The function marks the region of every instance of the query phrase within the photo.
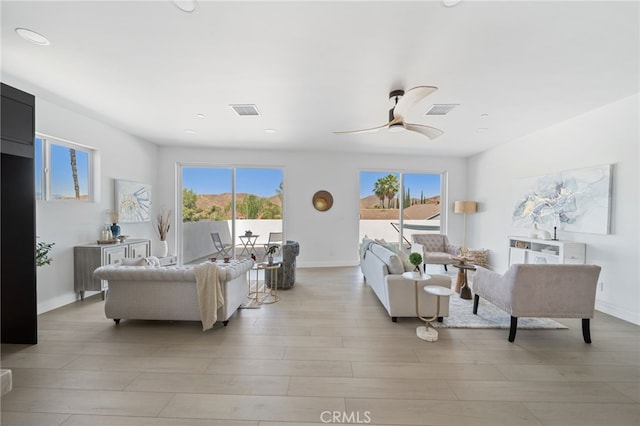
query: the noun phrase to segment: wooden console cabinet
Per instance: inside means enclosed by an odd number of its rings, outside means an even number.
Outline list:
[[[90,244],[74,247],[74,291],[79,292],[82,300],[84,296],[85,291],[102,291],[106,290],[107,282],[93,277],[93,271],[101,266],[115,263],[119,260],[126,258],[149,257],[151,252],[151,242],[147,239],[129,239],[122,243],[112,244]]]
[[[560,264],[584,264],[586,259],[586,246],[584,243],[554,240],[545,240],[523,237],[509,237],[509,267],[513,264],[530,264],[537,263]]]

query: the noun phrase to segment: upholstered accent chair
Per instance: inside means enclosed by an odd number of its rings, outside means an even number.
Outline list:
[[[422,255],[423,259],[423,268],[426,273],[426,264],[437,264],[444,265],[445,270],[447,270],[447,265],[451,264],[455,262],[451,257],[460,256],[460,251],[458,247],[449,243],[448,237],[443,234],[411,234],[411,252],[416,252]]]
[[[283,244],[281,248],[282,256],[282,265],[277,271],[277,283],[278,289],[288,289],[294,286],[296,279],[296,259],[300,252],[299,243],[295,241],[287,240],[285,244]],[[265,285],[271,289],[271,274],[267,271],[265,274]]]
[[[511,326],[508,340],[513,343],[516,334],[518,317],[577,318],[582,318],[583,339],[587,343],[591,343],[590,330],[590,320],[594,315],[596,289],[601,267],[596,265],[546,264],[514,264],[502,275],[481,267],[476,267],[473,282],[474,302],[473,313],[477,315],[479,298],[483,298],[511,315]]]

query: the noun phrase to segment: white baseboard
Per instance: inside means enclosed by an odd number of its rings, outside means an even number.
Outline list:
[[[67,293],[37,304],[37,313],[38,315],[58,308],[69,304],[74,302],[78,300],[78,296],[75,292],[73,293]]]
[[[328,267],[349,267],[358,266],[359,264],[352,261],[343,261],[341,262],[297,262],[297,267],[300,268]]]
[[[597,300],[595,305],[595,309],[606,314],[610,315],[628,322],[638,325],[640,325],[640,313],[636,312],[632,312],[621,308],[619,306],[615,305],[602,301]]]

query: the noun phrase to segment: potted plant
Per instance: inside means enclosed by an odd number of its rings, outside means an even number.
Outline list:
[[[251,230],[246,230],[245,233],[245,237],[251,237],[253,234]]]
[[[409,255],[409,260],[412,265],[414,265],[414,271],[420,273],[421,271],[420,266],[422,263],[422,255],[416,252],[414,252]]]
[[[278,246],[274,245],[273,245],[268,248],[267,253],[268,259],[268,263],[271,264],[273,263],[273,253],[274,255],[278,248]]]
[[[53,259],[49,256],[49,252],[52,250],[52,246],[56,243],[50,243],[38,242],[36,245],[36,265],[41,266],[50,265]]]

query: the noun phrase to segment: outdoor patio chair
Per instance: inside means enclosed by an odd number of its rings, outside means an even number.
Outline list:
[[[221,240],[219,233],[215,232],[212,232],[211,235],[216,253],[215,251],[216,256],[228,257],[230,256],[230,252],[233,246],[230,244],[224,244]]]
[[[265,254],[269,249],[269,248],[273,246],[277,247],[277,251],[276,251],[275,255],[280,255],[281,248],[283,241],[283,233],[281,232],[270,232],[268,241],[265,245],[264,243]]]

